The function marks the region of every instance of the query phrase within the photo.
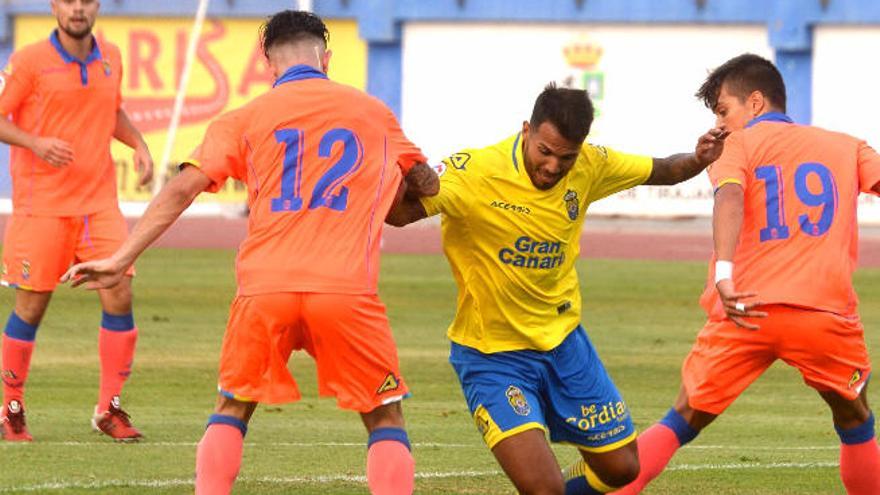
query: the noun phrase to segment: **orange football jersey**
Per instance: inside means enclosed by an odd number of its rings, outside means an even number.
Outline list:
[[[864,142],[850,136],[810,126],[796,125],[784,114],[773,113],[763,115],[753,121],[742,131],[732,133],[727,139],[722,157],[709,168],[709,176],[715,189],[727,183],[738,183],[744,188],[745,196],[743,224],[734,257],[734,282],[738,291],[757,291],[757,299],[767,304],[782,303],[846,315],[855,314],[858,302],[850,280],[858,259],[857,199],[859,192],[869,192],[880,179],[880,156]],[[707,286],[700,302],[711,316],[725,316],[714,283],[714,263],[711,263]]]
[[[121,104],[121,87],[122,69],[120,52],[115,45],[95,41],[93,50],[85,60],[78,60],[67,52],[59,42],[56,31],[49,39],[27,46],[12,54],[0,96],[0,115],[7,116],[11,114],[13,122],[24,131],[42,137],[53,137],[66,141],[73,148],[74,160],[66,166],[55,167],[42,160],[28,149],[12,146],[10,168],[13,184],[13,205],[15,212],[43,216],[77,216],[117,207],[117,187],[110,147],[116,124],[117,112]]]
[[[247,235],[240,248],[236,266],[240,295],[287,291],[362,294],[371,294],[377,291],[380,236],[386,214],[390,208],[403,175],[414,163],[427,161],[418,148],[406,139],[393,113],[377,99],[351,87],[336,83],[309,66],[297,65],[288,70],[268,93],[214,121],[191,161],[214,181],[209,190],[214,192],[230,177],[248,184],[249,225]]]

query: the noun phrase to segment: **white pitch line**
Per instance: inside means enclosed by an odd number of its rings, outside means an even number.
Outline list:
[[[117,487],[132,487],[159,488],[194,485],[192,479],[166,479],[164,480],[112,480],[81,482],[52,482],[8,488],[0,488],[0,493],[29,492],[74,489],[99,489]],[[690,464],[672,465],[666,471],[732,470],[791,469],[809,469],[838,467],[836,462],[814,462],[812,463],[768,463]],[[365,483],[367,477],[360,475],[339,475],[297,476],[295,477],[240,477],[237,482],[251,482],[273,484],[322,484],[338,482]],[[414,475],[418,479],[469,478],[502,475],[500,470],[480,471],[421,472]]]
[[[716,464],[681,464],[668,467],[665,471],[689,471],[712,470],[741,470],[752,469],[756,470],[765,469],[784,469],[788,468],[805,469],[838,467],[840,465],[836,462],[807,462],[803,463],[783,462],[777,462],[775,463],[738,463]]]
[[[688,445],[684,449],[728,450],[756,451],[804,451],[837,450],[841,449],[839,445],[818,446],[792,446],[788,447],[784,446],[743,446],[721,445]]]
[[[0,493],[29,492],[38,492],[52,490],[81,489],[99,489],[121,487],[163,488],[181,486],[193,486],[193,479],[166,479],[164,480],[112,480],[81,482],[52,482],[9,488],[0,488]],[[322,484],[338,482],[366,483],[366,477],[362,475],[319,475],[315,476],[291,477],[239,477],[237,482],[250,482],[287,485],[313,483]],[[499,475],[503,472],[496,470],[484,471],[430,472],[416,473],[415,478],[420,479],[469,478]]]
[[[839,451],[840,445],[808,446],[752,446],[730,445],[688,445],[683,450],[727,450],[744,452],[757,451]],[[287,442],[253,443],[245,442],[244,447],[267,447],[271,446],[288,447],[365,447],[365,442]],[[436,442],[415,442],[411,445],[420,448],[483,448],[483,444],[440,443]],[[78,441],[48,441],[46,442],[36,442],[36,445],[63,446],[77,447],[82,446],[115,445],[109,441],[82,442]],[[138,447],[195,447],[198,442],[162,442],[144,441],[134,444]],[[9,442],[0,442],[0,448],[5,447],[17,448],[21,445],[29,445]]]
[[[287,447],[355,447],[366,448],[366,442],[286,442],[252,443],[245,442],[244,447],[268,447],[272,446]],[[0,447],[26,448],[27,445],[68,446],[72,447],[105,445],[117,445],[109,441],[83,442],[76,441],[38,442],[32,444],[9,442],[0,442]],[[410,445],[419,448],[482,448],[484,444],[468,444],[421,442],[415,442]],[[144,441],[131,444],[129,446],[140,447],[195,447],[198,442],[156,442]]]

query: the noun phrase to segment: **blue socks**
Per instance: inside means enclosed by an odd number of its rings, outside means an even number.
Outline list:
[[[23,320],[13,311],[10,315],[5,328],[4,332],[8,337],[27,342],[33,342],[39,325],[31,325]]]
[[[241,433],[244,438],[247,432],[247,426],[244,422],[237,418],[232,416],[219,414],[214,414],[209,417],[207,425],[209,427],[214,424],[223,424],[233,426],[237,428]]]
[[[679,440],[680,446],[684,446],[695,438],[699,433],[698,431],[693,429],[687,422],[674,408],[670,408],[670,409],[664,418],[658,422],[671,429]]]
[[[873,412],[866,421],[860,425],[854,428],[845,430],[835,425],[835,429],[842,443],[850,445],[859,444],[866,442],[873,439],[875,435],[875,422]]]
[[[367,446],[368,448],[377,442],[389,440],[398,442],[404,445],[407,449],[411,451],[411,446],[409,442],[407,434],[405,430],[401,428],[389,427],[385,427],[383,428],[377,428],[370,433]]]

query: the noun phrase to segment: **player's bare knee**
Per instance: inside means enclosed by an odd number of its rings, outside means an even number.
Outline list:
[[[38,292],[19,290],[16,294],[14,312],[24,321],[32,325],[38,325],[42,320],[51,298],[52,292]]]
[[[616,449],[604,453],[598,454],[587,451],[581,449],[581,455],[589,468],[601,482],[610,487],[623,487],[635,480],[639,476],[640,468],[637,443],[632,441]]]
[[[633,451],[621,452],[621,455],[615,456],[612,463],[605,462],[601,464],[595,463],[590,466],[598,478],[606,485],[613,487],[622,487],[628,485],[637,478],[640,472],[640,464],[638,458],[637,452],[634,448]]]
[[[361,413],[362,420],[369,433],[378,428],[389,427],[404,428],[404,419],[402,409],[400,402],[394,402],[394,403],[382,405],[366,413]]]
[[[676,411],[683,418],[693,427],[696,419],[694,416],[699,412],[691,407],[689,401],[689,397],[684,386],[682,386],[678,396],[673,407]]]
[[[41,321],[45,313],[45,308],[41,308],[27,305],[20,305],[16,304],[15,311],[16,315],[22,320],[32,325],[38,325]]]
[[[627,456],[621,460],[615,468],[606,473],[596,473],[604,483],[612,487],[622,487],[627,485],[636,480],[640,472],[640,464],[637,456]]]
[[[218,414],[235,417],[248,424],[250,418],[258,404],[254,402],[247,402],[227,397],[223,395],[219,395],[215,407],[215,413]]]
[[[688,399],[685,395],[683,402],[680,400],[676,402],[674,408],[679,414],[688,424],[693,429],[698,432],[699,432],[714,421],[718,415],[692,408],[688,403]]]
[[[103,289],[99,291],[102,306],[104,311],[111,314],[124,315],[132,312],[132,290],[130,281],[130,277],[124,277],[122,282],[115,286],[109,289]]]
[[[832,412],[834,424],[842,428],[847,429],[856,427],[867,421],[871,414],[871,411],[867,405],[866,397],[860,396],[854,400],[850,400],[843,397],[834,392],[820,392],[820,394],[829,406]]]
[[[690,406],[689,400],[689,396],[685,388],[683,384],[682,386],[681,384],[679,392],[675,400],[674,407],[680,414],[684,414],[689,411],[692,410]]]

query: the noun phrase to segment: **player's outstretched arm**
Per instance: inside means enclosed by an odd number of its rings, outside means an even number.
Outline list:
[[[124,110],[121,108],[117,111],[116,128],[115,126],[113,137],[128,146],[134,150],[133,160],[135,169],[139,174],[140,178],[138,183],[142,186],[147,184],[152,180],[154,164],[148,147],[141,134],[131,122]]]
[[[720,157],[722,153],[725,139],[730,132],[717,128],[712,128],[699,138],[694,153],[677,154],[664,158],[654,158],[652,173],[644,185],[674,185],[689,179],[695,176]]]
[[[715,196],[713,216],[713,236],[716,259],[722,263],[729,262],[729,268],[726,275],[721,274],[716,263],[716,287],[727,315],[736,325],[748,329],[757,330],[760,326],[744,321],[743,317],[755,318],[766,317],[767,313],[753,310],[762,302],[754,301],[746,303],[741,300],[755,297],[757,294],[753,292],[737,292],[733,282],[732,275],[734,269],[732,262],[743,221],[744,199],[744,190],[739,184],[730,183],[722,185],[716,192]]]
[[[61,167],[70,163],[74,159],[73,151],[70,144],[60,139],[49,137],[41,137],[30,134],[22,130],[12,122],[6,118],[0,117],[0,141],[9,144],[29,149],[44,161],[55,167]]]
[[[197,195],[206,189],[211,183],[211,179],[195,166],[186,166],[179,175],[170,180],[152,201],[126,241],[110,258],[77,264],[70,268],[61,278],[61,282],[73,281],[72,286],[85,284],[88,289],[99,289],[112,287],[119,283],[129,266],[133,264],[137,257],[169,227],[193,201]]]

